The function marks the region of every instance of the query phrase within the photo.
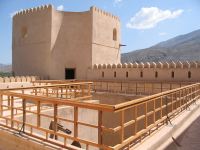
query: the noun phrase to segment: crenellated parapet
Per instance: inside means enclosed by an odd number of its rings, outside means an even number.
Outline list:
[[[92,12],[97,13],[103,16],[110,17],[112,19],[114,19],[120,21],[119,17],[115,16],[112,14],[105,11],[94,6],[93,5],[90,9],[90,11],[94,11]]]
[[[124,68],[139,68],[143,69],[144,68],[151,68],[158,69],[158,68],[162,69],[166,68],[167,69],[177,69],[175,68],[185,69],[196,68],[200,68],[200,62],[194,61],[183,61],[185,62],[178,61],[176,62],[172,61],[170,62],[142,62],[126,63],[120,64],[122,63],[116,64],[95,64],[93,65],[93,69],[107,69]]]
[[[43,5],[36,7],[22,10],[18,11],[13,17],[27,15],[34,13],[40,12],[46,10],[50,10],[54,7],[50,4],[48,5]]]

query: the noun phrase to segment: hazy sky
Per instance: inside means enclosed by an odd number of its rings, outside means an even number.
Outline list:
[[[145,48],[178,35],[187,33],[200,28],[200,0],[0,0],[0,63],[8,64],[12,62],[12,16],[19,10],[38,6],[46,4],[52,4],[56,8],[60,10],[69,11],[84,11],[88,10],[93,5],[120,17],[121,22],[122,44],[126,44],[127,46],[122,48],[123,53],[138,49]]]

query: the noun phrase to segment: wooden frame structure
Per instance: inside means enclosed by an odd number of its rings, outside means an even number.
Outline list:
[[[176,115],[186,109],[192,104],[196,102],[199,98],[200,92],[200,84],[198,83],[177,88],[142,98],[115,105],[101,104],[92,103],[83,101],[91,98],[91,90],[97,90],[94,85],[92,87],[92,82],[71,82],[73,83],[46,85],[22,88],[6,89],[0,90],[0,125],[19,131],[23,125],[23,130],[26,134],[39,139],[47,141],[47,142],[68,148],[73,148],[68,143],[69,140],[80,142],[86,150],[95,147],[101,149],[122,149],[126,147],[131,147],[139,140],[140,142],[144,136],[148,135],[159,127],[163,125]],[[53,131],[43,126],[43,117],[49,118],[49,120],[53,120],[55,124],[59,122],[70,123],[73,127],[73,134],[69,135],[59,132],[55,127]],[[97,123],[93,124],[89,122],[80,121],[79,110],[84,109],[97,112]],[[81,131],[79,126],[83,126],[97,130],[98,136],[95,142],[87,139],[81,138],[79,134]],[[120,116],[112,119],[117,119],[117,123],[114,127],[107,126],[104,122],[104,115],[110,113],[115,116],[116,115]],[[58,110],[62,107],[66,107],[72,110],[73,117],[69,119],[60,115]],[[119,139],[114,143],[110,144],[105,141],[105,137],[106,133]],[[29,122],[27,115],[33,115],[37,119],[33,122]],[[57,136],[59,140],[50,139],[48,135],[53,134]],[[52,109],[52,114],[46,114],[42,111],[48,109]],[[127,129],[131,127],[132,128],[128,130],[129,134],[127,134]]]

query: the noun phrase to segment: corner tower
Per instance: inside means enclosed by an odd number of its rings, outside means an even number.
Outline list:
[[[47,6],[42,6],[34,8],[24,10],[17,13],[13,18],[13,22],[12,43],[12,58],[13,70],[16,76],[17,75],[37,75],[41,76],[45,78],[48,78],[49,74],[49,70],[48,65],[50,60],[50,55],[49,51],[51,43],[51,18],[52,6],[50,5],[45,5]]]
[[[111,14],[95,7],[91,7],[90,11],[92,12],[92,65],[97,64],[115,64],[120,63],[121,56],[120,47],[121,34],[120,29],[120,21],[118,17],[114,16]]]

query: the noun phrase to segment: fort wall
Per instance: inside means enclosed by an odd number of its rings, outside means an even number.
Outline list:
[[[49,56],[49,51],[51,43],[51,12],[52,8],[49,4],[49,6],[36,7],[36,8],[24,10],[20,12],[17,13],[13,18],[13,38],[12,42],[13,49],[12,54],[13,69],[16,75],[22,76],[23,75],[39,75],[45,77],[49,76],[48,75],[48,66],[50,55]]]
[[[156,63],[152,62],[153,63],[146,62],[148,63],[144,63],[140,62],[142,63],[114,64],[104,64],[94,65],[93,68],[89,69],[88,72],[88,79],[97,80],[95,79],[108,80],[130,80],[141,81],[139,80],[148,81],[164,81],[162,82],[169,81],[176,81],[174,82],[181,81],[199,81],[200,67],[200,63],[198,62],[174,62],[168,63],[170,62],[165,62],[161,63],[161,62]]]

